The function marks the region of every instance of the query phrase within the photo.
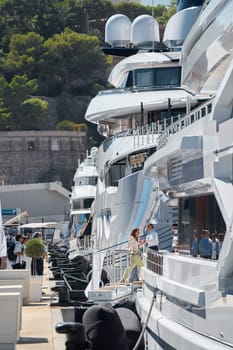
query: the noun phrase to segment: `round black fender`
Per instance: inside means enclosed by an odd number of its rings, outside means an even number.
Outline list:
[[[87,340],[86,335],[85,329],[83,325],[84,324],[72,322],[66,322],[64,323],[58,323],[55,328],[57,333],[59,333],[66,334],[67,338],[66,344],[66,350],[83,350],[92,349],[92,344]]]
[[[127,308],[116,308],[116,311],[118,314],[125,330],[127,338],[129,350],[133,349],[140,335],[142,329],[141,324],[138,317],[137,316],[133,311]],[[145,348],[144,341],[142,337],[142,340],[137,350],[144,350]]]
[[[114,306],[115,309],[120,308],[125,308],[129,309],[135,313],[138,317],[139,318],[136,308],[136,306],[135,302],[136,298],[135,295],[133,295],[131,296],[126,299],[124,299],[120,301],[116,304]]]
[[[92,342],[93,350],[128,350],[128,344],[125,330],[119,317],[115,309],[110,305],[94,305],[89,308],[84,314],[83,319],[83,323],[85,327],[88,339]]]

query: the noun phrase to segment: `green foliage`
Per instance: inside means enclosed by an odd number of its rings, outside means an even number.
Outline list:
[[[57,130],[77,131],[80,132],[86,132],[87,128],[87,125],[82,123],[75,123],[71,121],[67,120],[62,120],[64,121],[59,122],[56,127]]]
[[[30,98],[26,100],[20,105],[17,115],[17,120],[21,130],[40,130],[47,129],[49,124],[48,121],[48,102],[45,101],[38,98]]]
[[[139,4],[126,1],[114,6],[110,1],[103,0],[0,0],[0,10],[1,14],[0,27],[1,36],[0,43],[0,130],[34,130],[45,129],[49,128],[48,111],[48,103],[35,96],[58,97],[64,93],[86,96],[93,96],[100,90],[105,88],[107,81],[107,76],[112,60],[112,56],[105,56],[100,49],[100,43],[104,41],[104,32],[106,20],[115,13],[122,13],[126,15],[132,20],[142,14],[151,14],[153,9],[149,6],[145,7]],[[159,22],[163,26],[175,11],[175,0],[172,0],[168,8],[162,5],[155,6],[153,10],[155,16]],[[73,130],[75,126],[65,125]]]
[[[34,31],[46,38],[50,38],[49,37],[64,30],[65,24],[64,18],[67,10],[62,1],[60,0],[20,0],[0,0],[0,6],[1,20],[0,24],[1,40],[1,45],[6,51],[9,44],[12,34],[25,34]]]
[[[96,83],[91,86],[90,92],[92,96],[94,96],[99,92],[102,90],[105,90],[107,86],[107,84],[104,85],[99,83],[99,82]]]
[[[25,255],[32,258],[36,258],[43,257],[45,251],[43,242],[39,239],[35,238],[32,238],[27,241],[25,249]]]
[[[0,130],[15,130],[20,129],[20,126],[18,118],[21,113],[21,109],[25,100],[29,100],[29,95],[34,94],[38,87],[37,81],[35,79],[29,80],[26,74],[21,75],[15,75],[9,83],[4,77],[0,77]],[[26,113],[25,109],[23,113],[23,118],[28,118]]]
[[[15,75],[12,79],[10,83],[8,85],[10,90],[8,90],[9,94],[6,97],[10,98],[10,101],[15,103],[23,101],[25,97],[29,95],[34,93],[37,90],[38,86],[36,79],[28,79],[27,74],[22,74],[24,75]]]
[[[176,4],[175,0],[172,0],[167,10],[166,7],[159,15],[158,13],[158,17],[156,17],[159,23],[165,26],[168,21],[170,17],[176,13]]]
[[[13,74],[26,73],[30,77],[35,77],[39,62],[42,54],[44,50],[43,46],[44,38],[38,34],[33,32],[30,32],[26,34],[14,34],[11,39],[9,47],[10,50],[8,55],[3,66],[5,72]]]
[[[123,14],[127,16],[131,19],[132,22],[137,16],[144,14],[152,15],[151,14],[152,12],[150,7],[146,7],[146,8],[142,5],[137,3],[129,2],[122,2],[116,5],[115,4],[116,12],[117,13]]]
[[[60,34],[56,34],[45,42],[44,46],[46,50],[44,57],[44,59],[47,63],[47,67],[49,70],[47,73],[56,77],[60,77],[65,85],[67,85],[77,78],[88,79],[95,76],[99,69],[103,69],[106,67],[107,61],[106,57],[101,52],[99,48],[99,42],[97,37],[92,37],[85,34],[80,34],[70,31],[66,31]]]

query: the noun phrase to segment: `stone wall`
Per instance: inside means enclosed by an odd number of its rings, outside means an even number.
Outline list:
[[[73,176],[78,165],[78,159],[85,159],[87,146],[85,132],[65,131],[16,131],[12,132],[0,132],[0,183],[6,185],[46,182],[61,181],[63,186],[69,190],[72,183]]]

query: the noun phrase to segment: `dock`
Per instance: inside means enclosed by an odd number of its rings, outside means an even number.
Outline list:
[[[27,305],[22,305],[22,326],[20,332],[20,338],[16,345],[15,350],[65,350],[66,335],[56,333],[55,327],[57,323],[68,321],[74,321],[74,311],[72,306],[54,306],[58,300],[56,294],[51,289],[55,283],[51,279],[52,275],[48,268],[48,264],[45,263],[42,288],[42,296],[40,302],[31,302]],[[133,290],[142,287],[142,282],[135,282],[133,283],[107,286],[90,292],[90,296],[93,301],[98,304],[99,303],[111,302],[113,305],[131,295]]]
[[[46,262],[43,276],[42,293],[41,301],[27,304],[29,305],[22,306],[22,328],[20,331],[20,338],[16,346],[16,350],[53,350],[64,350],[65,346],[66,336],[62,334],[57,334],[55,330],[55,325],[60,322],[63,322],[62,312],[62,308],[58,306],[51,306],[51,302],[53,302],[54,295],[51,289],[52,283],[49,279],[50,273]]]

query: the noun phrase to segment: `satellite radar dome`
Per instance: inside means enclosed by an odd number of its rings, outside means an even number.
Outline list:
[[[170,18],[166,26],[164,33],[163,39],[163,43],[169,48],[180,47],[182,46],[184,41],[190,30],[196,20],[197,17],[200,10],[200,7],[190,7],[192,8],[187,8],[178,12]]]
[[[126,16],[121,14],[117,14],[112,16],[107,20],[105,27],[105,42],[109,44],[113,47],[125,47],[130,43],[131,33],[131,23],[130,19]]]
[[[149,15],[141,15],[134,19],[134,20],[132,24],[131,37],[131,41],[135,46],[143,48],[150,48],[153,46],[153,42],[158,42],[160,41],[159,36],[159,27],[158,23],[154,17]]]

